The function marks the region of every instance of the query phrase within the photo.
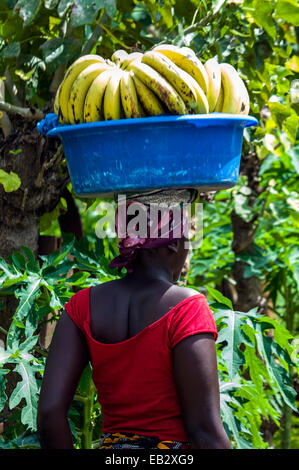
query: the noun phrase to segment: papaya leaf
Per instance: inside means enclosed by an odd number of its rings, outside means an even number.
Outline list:
[[[38,272],[40,268],[39,265],[38,261],[35,258],[34,254],[30,248],[23,246],[22,245],[22,249],[27,259],[26,266],[26,270],[29,271],[34,272]]]
[[[274,339],[284,352],[287,352],[290,356],[292,353],[292,347],[290,344],[290,340],[292,340],[293,336],[286,327],[274,319],[268,316],[263,316],[256,319],[263,324],[263,332],[268,328],[273,328]]]
[[[265,365],[270,376],[279,390],[281,394],[283,399],[287,405],[295,411],[297,411],[295,403],[296,392],[292,386],[292,378],[290,374],[279,364],[277,362],[275,358],[275,344],[271,337],[265,335],[264,330],[266,329],[265,324],[257,322],[256,327],[257,335],[256,335],[258,350],[262,356],[265,361]]]
[[[40,287],[42,284],[42,279],[36,275],[32,275],[27,278],[26,285],[18,290],[15,294],[19,301],[18,306],[14,315],[14,322],[20,322],[29,315],[31,309],[36,299],[40,294]],[[15,340],[14,336],[16,332],[16,323],[12,322],[8,332],[7,339],[7,344],[10,348]]]
[[[244,354],[245,364],[244,368],[248,369],[250,377],[256,388],[256,390],[262,393],[263,391],[264,383],[265,379],[269,381],[270,377],[263,363],[257,356],[255,347],[251,347],[247,344],[245,348]]]
[[[36,429],[37,408],[38,400],[38,392],[39,390],[36,379],[34,374],[37,370],[27,362],[23,361],[18,363],[14,369],[14,372],[16,372],[20,375],[22,380],[18,382],[15,388],[11,394],[9,401],[9,405],[10,409],[15,408],[21,401],[23,398],[25,401],[25,405],[22,409],[21,416],[21,420],[23,424],[28,426],[28,429],[35,431]]]
[[[25,432],[16,438],[11,440],[8,442],[1,442],[1,439],[0,442],[0,449],[39,449],[41,448],[39,440],[37,433],[31,434],[29,434]]]
[[[0,271],[4,272],[0,276],[0,285],[1,289],[12,286],[21,282],[25,277],[26,276],[13,265],[9,265],[4,259],[0,258]]]
[[[10,358],[11,354],[11,352],[7,350],[3,349],[5,348],[0,347],[0,367],[2,363],[3,364],[7,363],[9,358]]]
[[[45,257],[46,262],[44,267],[48,267],[50,265],[54,267],[55,267],[69,254],[73,247],[75,241],[74,236],[64,239],[64,242],[61,250],[56,250],[47,257]]]
[[[211,297],[221,304],[221,303],[225,305],[230,309],[233,309],[233,306],[231,300],[224,296],[223,295],[223,294],[216,289],[212,288],[212,287],[207,285],[206,288]]]
[[[7,396],[5,392],[6,382],[5,378],[4,376],[11,371],[8,369],[0,369],[0,412],[2,411],[7,401]],[[1,354],[1,349],[0,351],[0,356]]]
[[[245,364],[244,356],[240,349],[240,344],[247,344],[252,345],[248,337],[245,333],[242,328],[246,323],[246,317],[251,313],[246,314],[229,310],[219,310],[215,316],[215,319],[225,324],[219,331],[218,343],[225,342],[222,352],[222,357],[225,362],[230,380],[232,380],[238,375],[240,367]]]
[[[243,438],[240,434],[240,422],[235,413],[239,406],[238,401],[234,397],[232,393],[235,390],[240,388],[242,385],[235,382],[227,382],[223,383],[220,383],[220,405],[221,413],[225,428],[227,428],[227,430],[233,437],[239,449],[251,449],[252,447],[251,443]],[[231,406],[232,404],[236,407]]]

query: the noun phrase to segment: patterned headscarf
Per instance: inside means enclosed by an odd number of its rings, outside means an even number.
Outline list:
[[[187,227],[187,222],[182,205],[178,204],[169,208],[162,207],[155,204],[149,205],[132,200],[123,205],[123,214],[119,217],[121,208],[118,204],[115,217],[115,227],[119,240],[118,246],[120,254],[112,260],[109,266],[120,270],[124,266],[130,274],[133,270],[133,263],[137,256],[139,249],[150,249],[168,245],[172,243],[186,235]],[[137,232],[138,219],[134,227],[127,227],[130,225],[128,209],[134,203],[133,209],[144,215],[145,229],[142,237],[138,232],[141,232],[140,223]]]

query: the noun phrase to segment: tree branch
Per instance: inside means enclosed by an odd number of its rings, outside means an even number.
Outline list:
[[[207,26],[207,25],[215,19],[217,18],[217,13],[212,13],[203,18],[198,22],[186,28],[183,32],[184,36],[185,35],[198,30],[198,28]]]
[[[45,114],[39,110],[34,108],[25,108],[17,106],[4,102],[0,102],[0,110],[1,110],[8,113],[9,114],[15,115],[19,115],[23,117],[28,120],[37,120],[39,121],[44,118]]]
[[[15,106],[22,106],[22,103],[20,99],[19,100],[18,92],[17,88],[12,79],[10,72],[8,68],[7,67],[4,74],[5,78],[5,86],[7,90],[11,97],[11,99],[12,101]]]
[[[6,112],[4,112],[0,111],[0,126],[2,129],[5,138],[6,138],[11,134],[12,128],[11,122]],[[5,99],[5,88],[4,81],[0,79],[0,101],[4,101]]]
[[[57,159],[63,155],[63,150],[62,145],[59,145],[59,146],[56,152],[52,158],[48,161],[44,162],[44,163],[42,166],[41,170],[38,175],[35,182],[35,186],[38,188],[40,188],[42,183],[42,179],[45,171],[51,167],[55,162]]]
[[[100,28],[101,28],[112,38],[125,49],[131,51],[131,47],[126,45],[121,41],[111,32],[109,30],[106,26],[102,25],[99,24]]]

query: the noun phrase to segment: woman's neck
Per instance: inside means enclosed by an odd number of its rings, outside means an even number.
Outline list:
[[[152,265],[140,264],[136,264],[138,265],[134,265],[134,271],[124,276],[128,279],[137,279],[160,280],[172,283],[173,281],[173,275],[172,271],[168,268],[163,266],[150,264]]]

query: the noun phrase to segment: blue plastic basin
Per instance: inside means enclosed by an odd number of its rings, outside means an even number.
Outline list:
[[[164,116],[98,122],[74,125],[59,125],[47,132],[48,136],[58,137],[61,139],[74,191],[80,197],[100,196],[105,197],[113,197],[114,193],[124,193],[132,191],[166,188],[197,188],[201,191],[209,191],[233,187],[238,179],[244,128],[258,124],[257,118],[249,116],[212,113],[203,115]]]

